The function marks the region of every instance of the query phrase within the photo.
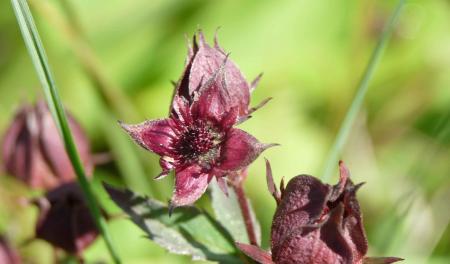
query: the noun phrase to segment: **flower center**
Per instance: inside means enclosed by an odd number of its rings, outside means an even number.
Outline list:
[[[197,121],[192,125],[185,128],[176,144],[176,148],[178,153],[185,162],[190,163],[196,162],[205,169],[209,169],[211,164],[217,159],[220,153],[220,143],[222,142],[223,134],[218,131],[212,124],[202,121]]]

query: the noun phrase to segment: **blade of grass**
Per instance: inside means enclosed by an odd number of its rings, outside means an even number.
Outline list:
[[[90,80],[102,103],[99,105],[102,109],[98,115],[100,126],[111,149],[114,159],[117,164],[126,185],[133,190],[156,196],[159,190],[155,190],[149,182],[145,170],[139,157],[134,144],[122,130],[118,126],[116,121],[118,116],[123,120],[137,120],[141,119],[137,111],[133,106],[127,96],[117,84],[104,72],[98,57],[83,33],[75,11],[67,0],[61,1],[61,5],[66,14],[66,16],[57,8],[55,4],[47,1],[33,0],[28,2],[40,16],[51,26],[55,29],[71,48],[87,76]]]
[[[357,115],[360,111],[363,102],[369,86],[369,83],[373,76],[376,68],[380,60],[385,47],[398,18],[401,10],[406,0],[399,0],[395,10],[391,16],[388,22],[385,26],[362,77],[359,83],[356,94],[336,136],[335,140],[328,154],[322,175],[322,180],[328,181],[333,173],[337,168],[338,159],[347,140],[351,129]]]
[[[88,204],[88,206],[105,241],[112,258],[115,263],[121,263],[121,262],[112,244],[111,238],[108,232],[106,221],[102,216],[96,199],[86,176],[69,127],[62,103],[59,97],[55,82],[50,69],[45,52],[36,27],[27,3],[25,0],[11,0],[12,5],[21,31],[27,48],[34,65],[40,81],[42,85],[47,103],[52,113],[55,122],[65,145],[66,150],[77,176],[78,181],[82,189]]]

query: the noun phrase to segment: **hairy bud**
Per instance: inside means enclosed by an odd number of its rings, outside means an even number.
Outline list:
[[[254,246],[238,244],[239,248],[250,257],[264,264],[274,263],[279,264],[331,264],[338,263],[347,264],[392,263],[403,259],[393,257],[381,258],[373,258],[365,257],[368,250],[368,244],[362,221],[362,217],[359,204],[356,197],[356,192],[362,184],[354,185],[350,179],[350,175],[346,166],[340,161],[340,178],[339,183],[333,186],[323,183],[316,178],[308,175],[297,176],[290,180],[285,189],[279,192],[273,182],[270,166],[267,161],[267,174],[269,189],[276,200],[278,205],[273,219],[271,231],[271,253]]]

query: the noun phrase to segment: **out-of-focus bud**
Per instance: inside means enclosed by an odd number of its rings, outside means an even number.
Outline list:
[[[0,264],[20,264],[22,263],[19,256],[16,251],[13,250],[6,240],[1,235],[0,238]]]
[[[76,176],[65,150],[64,146],[50,112],[44,101],[39,101],[35,106],[27,105],[22,106],[16,114],[10,126],[7,130],[3,138],[2,145],[2,159],[4,168],[6,172],[14,176],[33,188],[51,189],[64,183],[72,181]],[[80,156],[88,175],[92,173],[93,166],[88,139],[79,125],[72,116],[68,114],[69,125],[73,135]]]
[[[88,208],[81,189],[77,183],[68,183],[48,192],[44,197],[36,199],[33,202],[38,206],[40,210],[36,227],[36,238],[45,240],[54,246],[62,249],[71,254],[79,256],[85,248],[87,248],[95,239],[98,235],[98,230]]]

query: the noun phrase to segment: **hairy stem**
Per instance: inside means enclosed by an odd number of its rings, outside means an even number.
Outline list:
[[[234,190],[236,193],[238,200],[238,201],[244,221],[246,229],[250,244],[253,245],[258,246],[258,245],[254,229],[254,225],[250,212],[249,203],[243,188],[242,183],[237,183],[239,184],[233,185]]]

